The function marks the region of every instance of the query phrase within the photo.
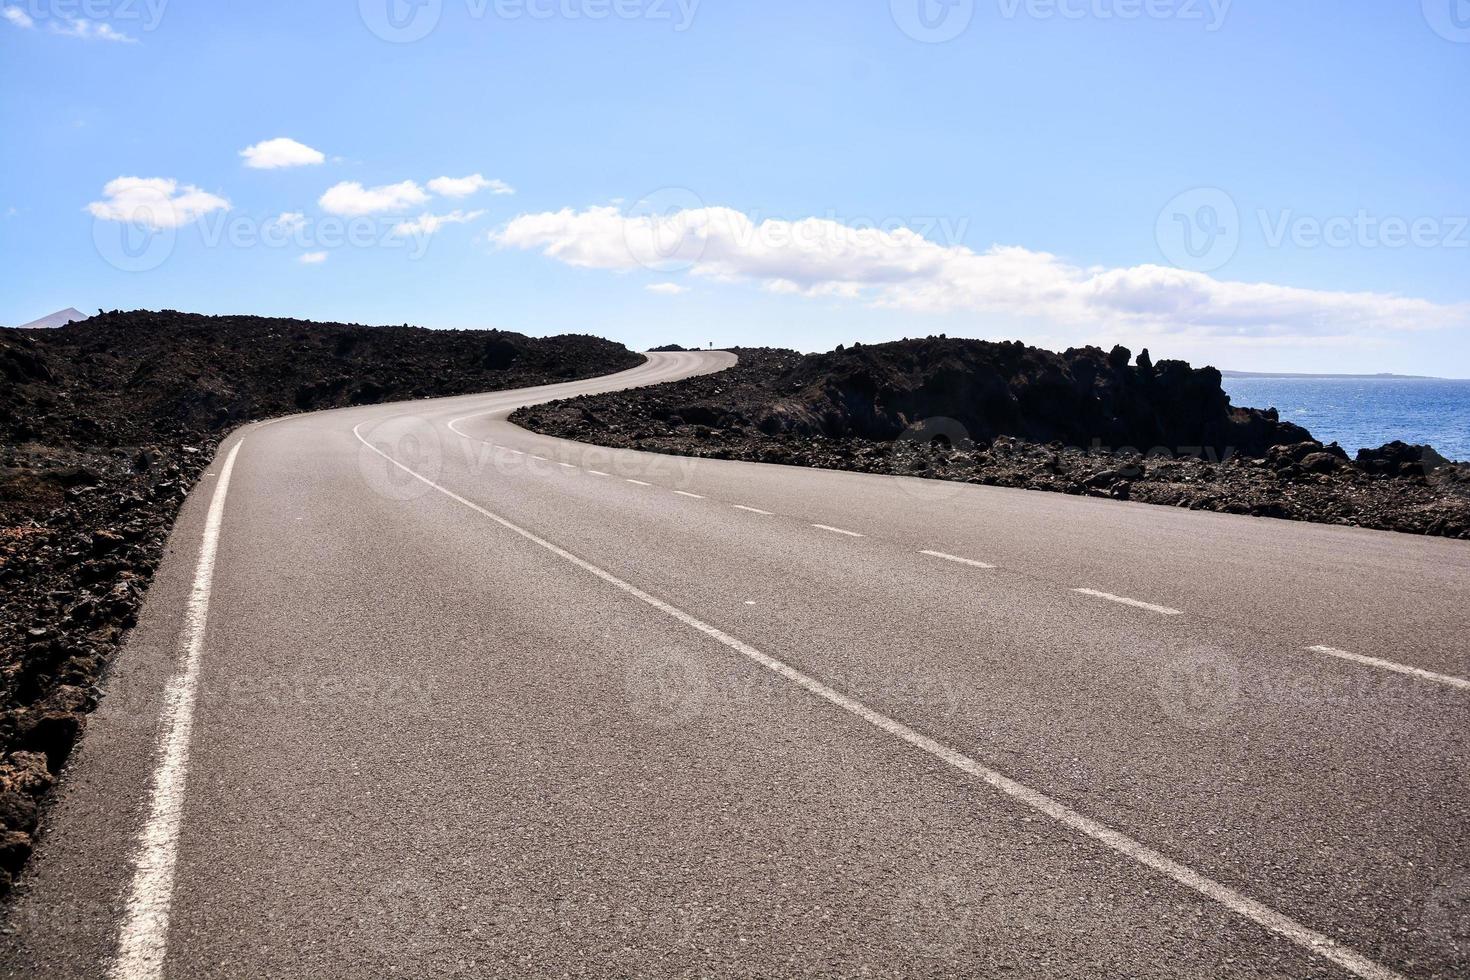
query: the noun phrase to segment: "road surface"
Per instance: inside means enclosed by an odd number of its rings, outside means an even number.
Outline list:
[[[1470,975],[1470,546],[1457,542],[963,485],[598,449],[531,434],[504,421],[519,404],[718,370],[729,354],[659,354],[627,374],[534,390],[333,411],[246,427],[230,439],[183,511],[144,611],[62,786],[0,941],[4,975],[55,978],[869,976],[1450,978]]]

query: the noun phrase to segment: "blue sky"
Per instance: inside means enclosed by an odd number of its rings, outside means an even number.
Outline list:
[[[0,120],[9,150],[0,161],[0,323],[20,323],[59,308],[165,308],[365,322],[603,334],[628,343],[782,344],[808,350],[938,332],[1063,346],[1118,343],[1235,369],[1470,373],[1470,0],[1347,3],[1331,0],[793,0],[345,0],[235,4],[149,0],[5,0],[0,32]],[[283,166],[251,167],[241,151],[278,138],[301,144],[260,158]]]

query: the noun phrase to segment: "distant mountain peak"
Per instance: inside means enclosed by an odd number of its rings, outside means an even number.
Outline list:
[[[79,321],[87,319],[86,315],[74,308],[66,308],[20,326],[16,329],[48,329],[61,327],[72,321]]]

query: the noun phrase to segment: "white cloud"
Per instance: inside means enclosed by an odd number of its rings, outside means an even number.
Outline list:
[[[168,178],[119,177],[109,182],[102,191],[107,200],[91,202],[86,208],[96,219],[131,223],[156,229],[177,228],[190,224],[205,214],[230,207],[227,200],[190,185],[180,188],[176,180]]]
[[[516,191],[503,181],[498,179],[487,179],[477,173],[463,178],[438,177],[428,181],[428,187],[433,193],[447,197],[467,197],[479,191],[488,189],[495,195],[513,195]]]
[[[6,6],[0,9],[0,14],[5,20],[22,29],[34,28],[34,21],[24,10],[14,6]]]
[[[425,203],[429,199],[424,190],[411,180],[406,180],[396,184],[367,188],[357,182],[341,182],[326,191],[319,200],[320,206],[329,213],[344,216],[360,216],[383,212],[401,211],[409,207]]]
[[[288,233],[293,234],[305,228],[306,224],[306,218],[303,212],[284,212],[270,222],[272,226]]]
[[[62,17],[48,21],[50,30],[56,34],[86,40],[96,40],[126,43],[136,43],[136,38],[114,29],[107,23],[72,17]]]
[[[401,222],[394,227],[393,234],[401,237],[433,234],[447,224],[458,224],[471,222],[483,216],[484,210],[468,212],[456,210],[446,215],[435,215],[427,212],[414,220]]]
[[[314,251],[305,253],[299,256],[297,261],[302,264],[311,265],[323,264],[328,259],[328,253],[325,251]]]
[[[241,150],[239,155],[244,158],[246,167],[256,169],[271,169],[322,164],[325,159],[324,153],[290,138],[280,137],[258,143]]]
[[[664,295],[678,295],[689,291],[687,287],[674,282],[661,282],[644,286],[646,291],[653,293]]]
[[[606,206],[520,215],[490,237],[501,246],[537,251],[573,266],[616,270],[685,268],[692,275],[727,281],[752,281],[774,292],[857,299],[877,307],[934,313],[975,312],[1084,328],[1125,327],[1133,333],[1170,333],[1233,338],[1328,338],[1406,330],[1470,325],[1470,304],[1445,305],[1383,293],[1330,291],[1221,280],[1204,274],[1154,265],[1119,268],[1083,268],[1046,253],[1015,246],[994,246],[981,253],[964,246],[938,244],[910,229],[857,228],[827,219],[754,221],[729,208],[693,209],[662,216],[629,215]]]

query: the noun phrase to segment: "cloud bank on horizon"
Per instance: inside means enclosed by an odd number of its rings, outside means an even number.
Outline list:
[[[773,293],[852,299],[874,307],[934,314],[961,312],[1006,315],[1063,326],[1121,325],[1151,334],[1174,332],[1268,343],[1298,340],[1333,341],[1470,325],[1470,304],[1449,305],[1384,293],[1316,290],[1269,283],[1221,280],[1204,273],[1151,264],[1120,268],[1076,266],[1053,254],[1012,245],[994,245],[984,251],[933,241],[906,227],[857,227],[826,218],[756,220],[730,207],[701,207],[650,214],[628,213],[616,205],[521,214],[489,236],[499,247],[535,251],[570,266],[624,272],[643,268],[725,283],[751,282]]]

